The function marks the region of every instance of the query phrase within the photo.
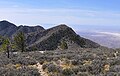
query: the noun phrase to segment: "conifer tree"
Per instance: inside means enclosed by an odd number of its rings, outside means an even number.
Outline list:
[[[14,36],[14,42],[16,43],[14,43],[18,50],[21,50],[21,52],[24,52],[26,47],[26,41],[25,34],[23,32],[19,32],[18,34]]]
[[[2,51],[6,51],[7,52],[7,56],[9,59],[10,55],[9,57],[10,54],[9,54],[11,46],[11,44],[9,38],[4,38],[1,48]]]

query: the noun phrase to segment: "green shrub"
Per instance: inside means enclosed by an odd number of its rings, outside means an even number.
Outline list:
[[[76,75],[79,71],[79,67],[76,67],[72,68],[73,71]]]
[[[76,75],[79,76],[91,76],[86,72],[80,72]]]
[[[72,76],[70,75],[74,74],[73,70],[69,69],[71,68],[65,68],[67,69],[63,69],[62,74],[65,76]]]
[[[68,49],[67,43],[64,41],[62,41],[60,47],[60,48],[64,50],[64,49]]]
[[[74,60],[71,61],[72,65],[78,65],[79,63],[79,61],[74,59]]]

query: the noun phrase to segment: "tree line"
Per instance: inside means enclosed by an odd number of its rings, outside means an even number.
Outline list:
[[[10,56],[10,52],[15,51],[19,51],[23,52],[26,51],[26,37],[24,33],[22,32],[20,32],[15,35],[14,36],[11,40],[9,37],[6,37],[0,36],[1,41],[0,39],[1,44],[0,42],[0,48],[1,46],[0,50],[6,52],[4,53],[8,53],[7,54],[8,59]],[[61,40],[60,47],[62,50],[68,49],[68,48],[67,44],[65,40],[63,40],[62,42]]]
[[[21,50],[19,51],[24,52],[26,49],[26,38],[24,33],[22,32],[20,32],[16,34],[13,38],[13,39],[8,38],[10,37],[1,37],[3,36],[0,37],[1,41],[1,45],[0,48],[1,46],[0,50],[2,51],[5,51],[7,54],[8,59],[10,57],[10,53],[8,52],[15,50]]]

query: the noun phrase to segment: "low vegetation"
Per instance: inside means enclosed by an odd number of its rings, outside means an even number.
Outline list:
[[[47,52],[42,53],[38,51],[30,52],[10,52],[10,58],[7,58],[6,53],[2,52],[0,54],[0,75],[3,76],[22,76],[20,75],[25,76],[45,76],[38,70],[42,69],[48,76],[119,76],[120,74],[120,54],[118,50],[117,54],[116,51],[111,49],[103,48],[98,48],[94,49],[90,48],[80,49],[80,48],[77,50],[67,50],[67,49],[63,51],[59,50],[49,51],[45,51]],[[37,68],[38,65],[37,65],[39,62],[42,67],[43,68]],[[116,58],[114,55],[115,52],[116,54]]]
[[[15,33],[13,34],[8,38],[0,36],[0,45],[1,50],[0,55],[0,76],[120,76],[120,53],[119,49],[116,50],[110,49],[103,47],[96,43],[90,40],[83,38],[78,35],[70,28],[65,25],[59,25],[61,26],[54,27],[50,29],[44,30],[44,29],[38,32],[37,32],[30,34],[29,33],[29,31],[25,31],[28,32],[28,33],[24,34],[23,32]],[[15,25],[8,23],[10,22],[3,21],[3,23],[5,23],[15,26]],[[44,51],[38,51],[40,50],[46,50]],[[14,38],[10,39],[12,36]],[[19,26],[18,30],[20,28]]]
[[[60,45],[60,48],[64,50],[67,49],[68,49],[67,43],[64,41],[62,41]]]

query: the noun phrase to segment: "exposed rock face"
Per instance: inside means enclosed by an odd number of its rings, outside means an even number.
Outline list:
[[[5,36],[11,37],[21,31],[25,33],[26,35],[27,42],[27,46],[28,50],[51,50],[58,49],[60,45],[60,43],[64,40],[67,44],[69,49],[70,48],[74,48],[78,47],[85,48],[96,48],[100,46],[100,45],[92,41],[81,37],[75,33],[72,29],[73,28],[71,28],[66,25],[62,24],[52,28],[48,29],[45,30],[43,27],[39,26],[29,27],[31,26],[21,26],[17,27],[17,26],[7,21],[1,21],[0,24],[0,35]]]

